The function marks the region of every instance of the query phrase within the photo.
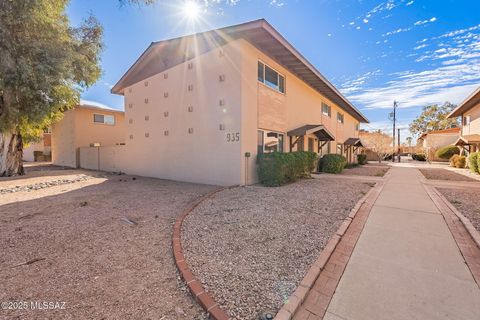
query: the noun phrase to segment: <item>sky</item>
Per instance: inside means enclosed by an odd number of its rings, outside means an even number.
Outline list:
[[[159,0],[153,5],[120,5],[120,0],[72,0],[68,8],[68,15],[73,25],[77,25],[91,13],[103,24],[105,49],[102,55],[102,76],[96,84],[82,93],[81,99],[123,109],[123,97],[111,94],[110,89],[148,46],[152,42],[262,18],[268,21],[363,113],[367,116],[371,123],[361,126],[366,130],[379,129],[391,132],[392,123],[389,118],[395,99],[398,103],[397,118],[403,141],[409,135],[408,124],[420,114],[424,106],[449,102],[459,104],[480,85],[480,1],[476,0],[321,0],[313,1],[291,0],[198,0],[201,9],[198,19],[193,21],[185,18],[184,0]]]

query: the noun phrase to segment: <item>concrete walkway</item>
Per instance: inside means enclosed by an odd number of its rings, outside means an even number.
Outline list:
[[[422,175],[417,169],[405,167],[392,167],[390,175],[371,212],[324,317],[325,320],[420,319],[440,319],[471,320],[480,319],[480,290],[468,268],[443,217],[426,192],[421,182]]]

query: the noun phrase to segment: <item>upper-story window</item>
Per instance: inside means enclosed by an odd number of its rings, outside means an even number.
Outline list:
[[[276,90],[282,93],[285,93],[285,77],[270,67],[259,61],[258,62],[258,81],[259,81]]]
[[[99,114],[95,114],[94,113],[93,118],[94,123],[97,123],[109,125],[114,125],[115,123],[115,119],[114,115],[107,115]]]
[[[466,115],[468,116],[464,116],[463,119],[463,125],[465,126],[470,124],[471,119],[470,115]]]
[[[337,120],[338,122],[343,124],[344,122],[344,116],[343,114],[338,112],[337,115]]]
[[[355,125],[355,131],[359,131],[360,127],[360,125],[361,124],[357,123]]]
[[[326,116],[331,117],[331,107],[328,105],[324,103],[322,103],[322,114]]]

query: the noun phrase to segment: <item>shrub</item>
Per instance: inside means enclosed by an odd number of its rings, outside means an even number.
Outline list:
[[[331,173],[336,173],[334,174],[340,173],[344,169],[347,164],[347,160],[346,159],[343,155],[335,154],[327,154],[322,157],[320,163],[320,169],[322,172]]]
[[[435,156],[438,158],[447,160],[451,158],[454,154],[459,154],[460,152],[459,148],[456,146],[452,145],[448,145],[440,148],[436,151]]]
[[[459,155],[456,160],[455,163],[455,167],[458,168],[465,168],[466,164],[466,157],[461,155]]]
[[[456,167],[456,162],[459,156],[458,154],[454,154],[449,160],[450,166],[452,167]]]
[[[416,153],[414,158],[412,159],[419,161],[426,161],[426,155],[422,153]]]
[[[357,160],[358,164],[363,165],[367,163],[367,155],[365,154],[358,154],[357,156]]]
[[[470,171],[474,173],[479,173],[479,168],[478,166],[479,162],[479,158],[480,152],[475,152],[470,154],[468,159]]]
[[[317,155],[312,152],[301,152],[283,153],[273,152],[275,153],[270,153],[258,155],[257,159],[258,163],[258,173],[260,182],[264,185],[270,187],[283,185],[287,183],[296,181],[300,178],[309,177],[311,172],[313,171],[316,165]]]
[[[480,152],[478,152],[477,159],[477,171],[480,175]]]

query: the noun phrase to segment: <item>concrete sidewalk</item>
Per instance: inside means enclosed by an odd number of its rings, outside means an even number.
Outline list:
[[[444,219],[420,182],[422,175],[417,169],[405,167],[392,167],[390,175],[371,212],[324,317],[325,320],[420,319],[440,319],[471,320],[480,319],[480,290],[468,268]]]

